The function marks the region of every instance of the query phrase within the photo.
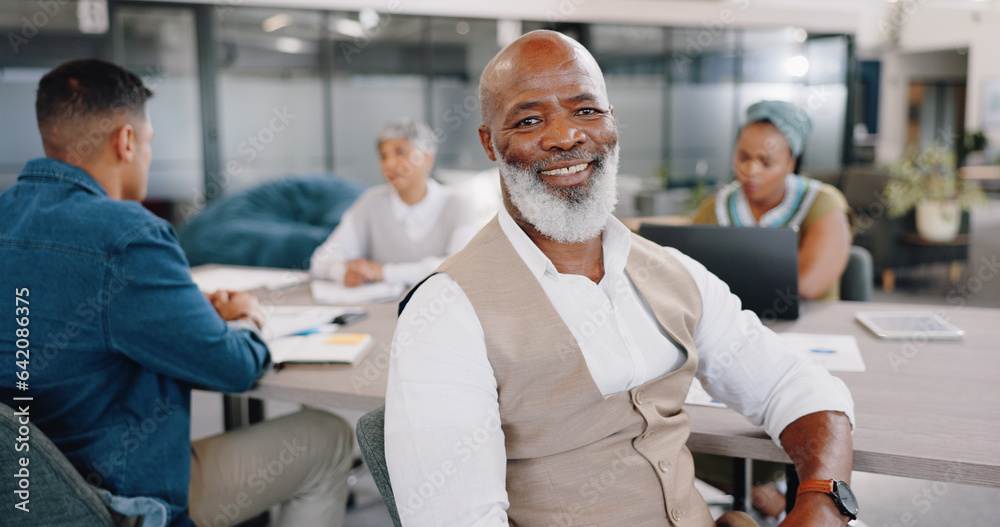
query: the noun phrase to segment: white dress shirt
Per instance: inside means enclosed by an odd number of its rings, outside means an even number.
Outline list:
[[[391,351],[385,421],[386,459],[401,520],[404,526],[466,526],[507,525],[506,462],[504,436],[500,426],[497,385],[486,351],[482,327],[468,298],[450,277],[441,273],[430,278],[414,293],[399,320]],[[680,260],[698,286],[703,302],[703,314],[694,336],[700,362],[696,374],[710,394],[764,428],[780,447],[778,436],[787,425],[806,414],[827,410],[844,412],[854,426],[853,402],[845,384],[817,364],[799,358],[750,311],[741,311],[740,303],[724,283],[692,259],[671,248],[663,248]],[[602,237],[605,274],[599,285],[580,275],[561,274],[502,208],[499,217],[501,228],[536,278],[576,339],[595,382],[606,396],[644,384],[682,366],[686,354],[673,345],[624,271],[631,240],[627,228],[611,216]]]
[[[366,191],[373,195],[364,200],[360,199],[344,213],[337,227],[326,241],[313,253],[310,264],[310,272],[314,277],[343,282],[346,271],[346,262],[359,258],[369,258],[368,243],[358,226],[359,207],[374,204],[385,203],[381,196],[387,197],[389,204],[388,212],[410,240],[416,242],[425,238],[438,221],[450,192],[434,180],[428,178],[426,194],[422,200],[412,205],[406,204],[391,185],[382,185]],[[444,261],[444,257],[427,257],[417,261],[407,262],[382,262],[383,281],[391,283],[413,284],[429,274]],[[456,228],[450,235],[446,254],[453,254],[463,248],[476,232],[476,225],[466,222]]]

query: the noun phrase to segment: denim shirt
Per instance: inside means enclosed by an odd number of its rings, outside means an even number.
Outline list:
[[[150,497],[167,504],[170,526],[192,525],[186,514],[190,473],[190,389],[194,385],[224,392],[245,392],[271,364],[266,346],[254,331],[233,328],[221,319],[191,279],[187,262],[171,227],[135,202],[114,200],[82,169],[47,157],[27,162],[16,184],[0,196],[0,304],[0,348],[6,351],[0,366],[0,398],[10,406],[14,397],[30,397],[30,419],[56,444],[88,482],[123,497]],[[19,365],[15,363],[16,332],[26,317],[30,356]],[[17,385],[21,365],[27,366],[27,389]]]

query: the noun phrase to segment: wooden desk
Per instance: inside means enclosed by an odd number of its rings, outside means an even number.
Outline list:
[[[854,396],[857,426],[854,436],[854,468],[860,471],[1000,488],[1000,310],[993,309],[844,302],[811,302],[799,321],[772,323],[773,330],[810,333],[853,334],[857,339],[868,371],[861,373],[836,372],[847,384]],[[788,457],[762,431],[728,409],[687,406],[692,419],[692,434],[687,446],[693,451],[786,462]],[[883,341],[876,338],[852,319],[855,311],[862,310],[926,310],[941,313],[967,333],[964,342]]]
[[[909,477],[1000,488],[1000,331],[1000,310],[956,307],[843,302],[813,302],[806,305],[802,316],[798,321],[773,323],[775,331],[856,335],[868,371],[861,373],[837,373],[851,389],[856,405],[857,428],[854,437],[854,466],[856,470]],[[367,305],[371,316],[351,328],[373,334],[377,346],[353,366],[288,368],[267,374],[248,395],[343,409],[370,410],[383,404],[389,360],[389,345],[396,318],[396,303]],[[758,428],[730,409],[687,406],[692,419],[692,433],[688,445],[692,451],[785,462],[789,458]],[[964,342],[911,342],[878,340],[852,319],[855,311],[860,310],[927,310],[945,313],[948,319],[967,332]],[[262,296],[263,303],[309,303],[307,287],[295,291]]]
[[[368,318],[348,326],[349,331],[369,333],[373,336],[376,345],[353,365],[305,366],[289,366],[279,371],[271,371],[246,395],[266,399],[275,399],[303,404],[354,410],[369,411],[384,405],[389,361],[389,348],[394,330],[398,306],[396,302],[365,305],[369,314]]]
[[[689,217],[684,215],[672,215],[668,216],[650,216],[644,217],[624,218],[620,220],[629,230],[637,233],[642,223],[646,223],[658,225],[690,225],[691,221]]]
[[[269,399],[351,410],[369,411],[384,404],[390,343],[395,325],[398,301],[364,305],[369,314],[367,318],[349,326],[349,331],[369,333],[373,336],[376,345],[353,365],[305,366],[289,366],[279,371],[270,371],[249,392],[225,396],[224,403],[226,430],[237,428],[263,419],[263,406],[251,404],[254,399]],[[314,305],[309,285],[303,284],[274,290],[259,288],[251,291],[265,308],[276,305]],[[258,271],[263,269],[241,266],[209,264],[192,268],[192,274],[225,269]],[[295,283],[296,277],[292,271],[271,269],[288,275],[284,283]]]

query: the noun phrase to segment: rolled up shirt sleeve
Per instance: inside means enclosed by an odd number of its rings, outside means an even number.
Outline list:
[[[845,384],[817,363],[796,354],[780,336],[762,324],[754,313],[741,309],[740,299],[731,293],[727,285],[698,262],[672,248],[667,248],[687,269],[695,281],[701,293],[703,304],[702,318],[694,337],[699,356],[697,376],[709,394],[746,417],[755,425],[762,426],[780,448],[780,433],[797,418],[820,411],[842,411],[849,419],[853,430],[855,422],[853,400]]]

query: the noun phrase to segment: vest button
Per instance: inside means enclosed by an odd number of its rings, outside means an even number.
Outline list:
[[[661,459],[658,464],[659,468],[664,472],[668,472],[669,470],[672,466],[672,462],[669,462],[671,461],[665,459]]]
[[[682,519],[683,515],[683,511],[680,509],[675,507],[671,509],[671,515],[672,519],[676,522],[678,522]]]
[[[642,405],[644,401],[643,393],[640,391],[641,392],[636,392],[635,397],[635,401],[637,405]]]

